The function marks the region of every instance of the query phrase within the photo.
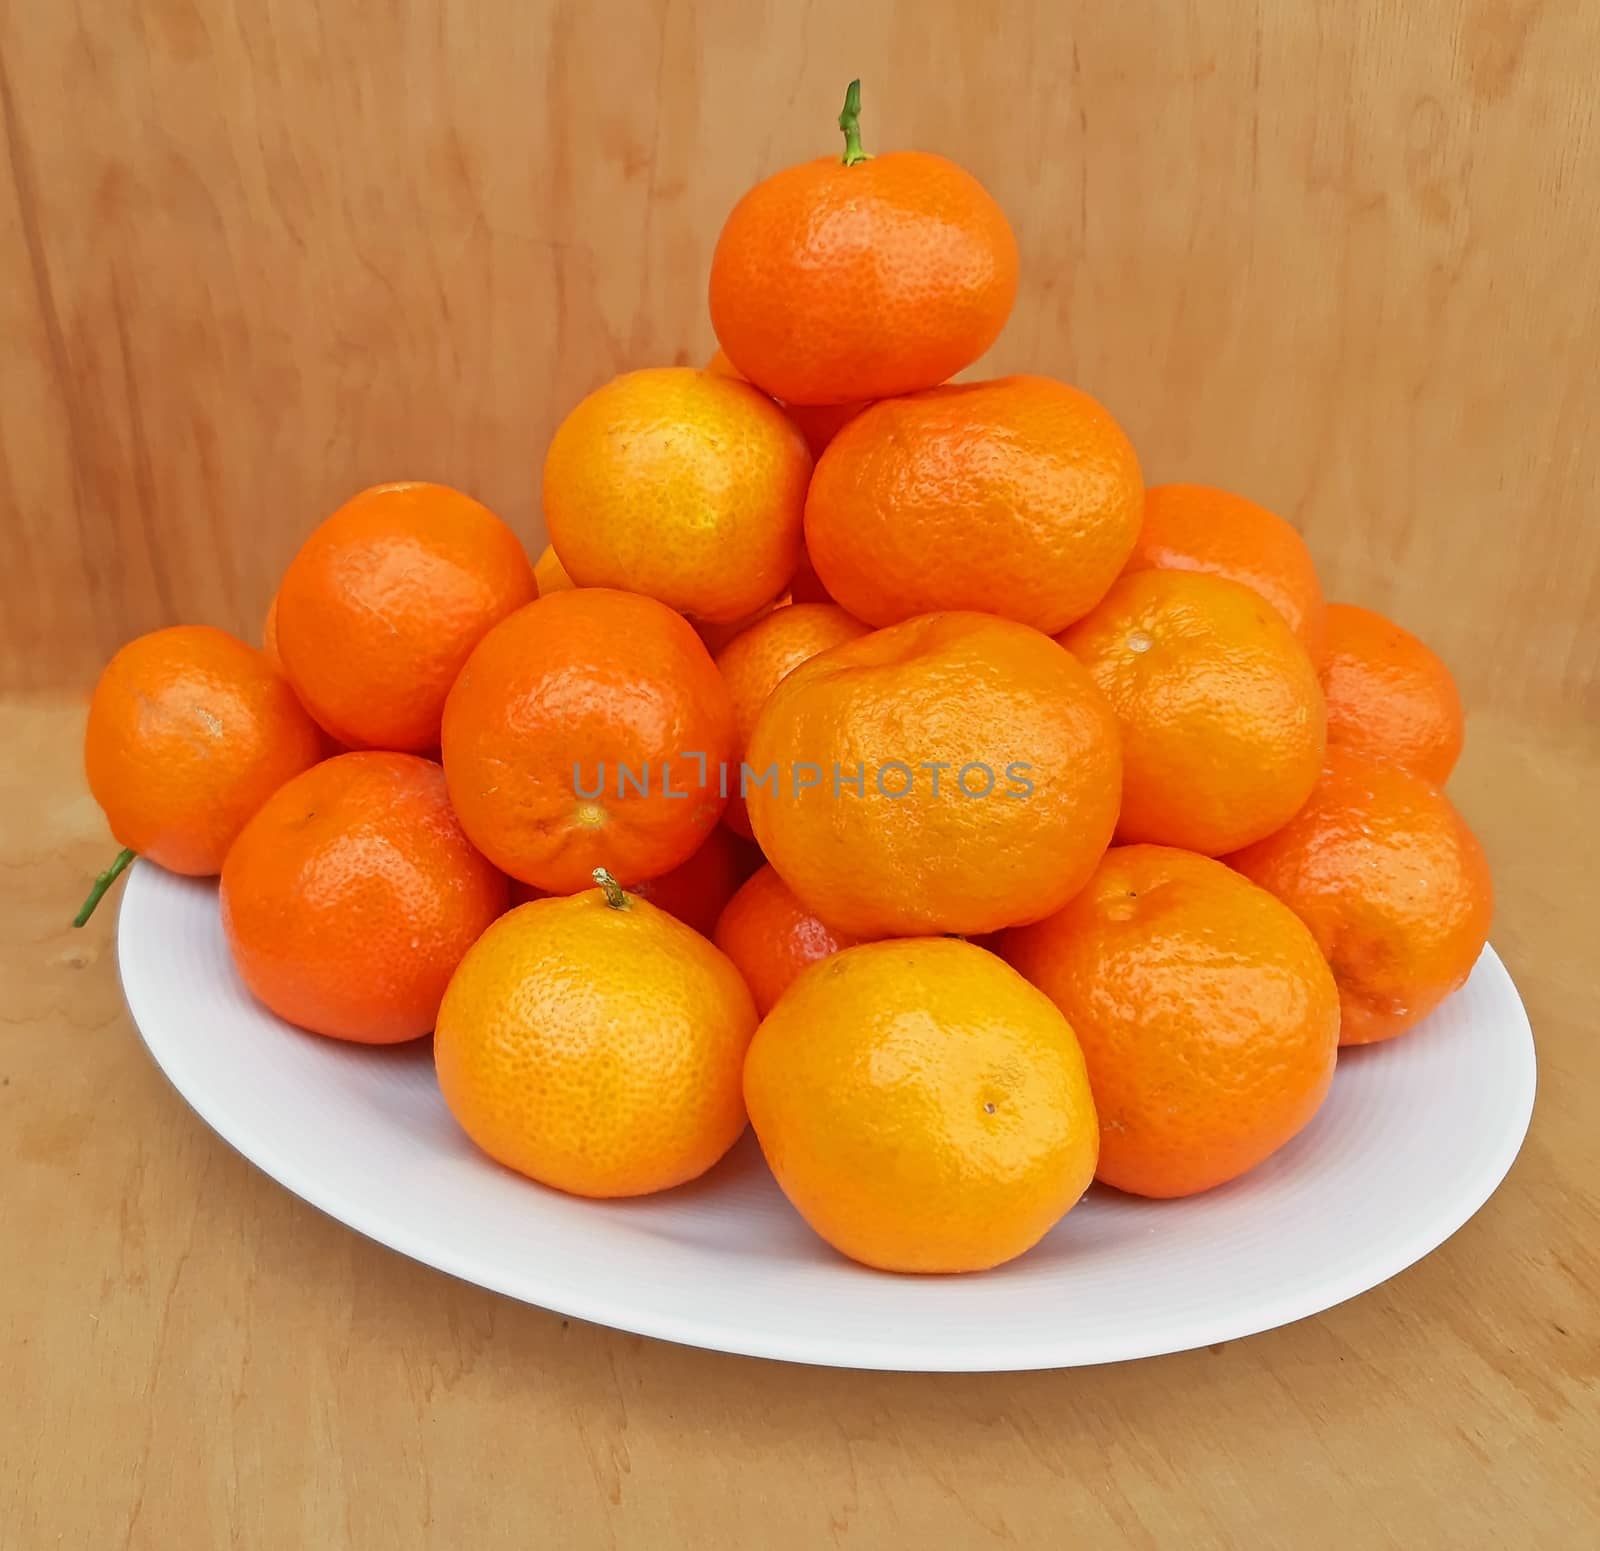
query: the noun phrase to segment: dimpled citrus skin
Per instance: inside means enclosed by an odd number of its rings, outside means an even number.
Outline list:
[[[552,544],[577,587],[612,587],[646,594],[700,620],[738,620],[781,593],[798,563],[803,505],[812,462],[800,433],[769,398],[746,382],[685,367],[640,370],[616,378],[579,402],[556,431],[544,464],[543,501]]]
[[[654,878],[689,859],[717,823],[726,802],[719,790],[719,766],[732,756],[734,719],[725,684],[702,643],[684,617],[647,597],[600,588],[575,588],[532,603],[493,629],[472,653],[449,696],[443,717],[442,756],[453,802],[468,835],[505,873],[551,893],[569,893],[585,886],[596,866],[608,866],[619,878]]]
[[[1280,516],[1240,496],[1218,488],[1194,484],[1169,484],[1150,488],[1145,494],[1143,522],[1126,570],[1169,569],[1201,571],[1237,581],[1260,593],[1281,613],[1316,663],[1321,661],[1325,644],[1325,602],[1311,553],[1297,530]]]
[[[1087,877],[1109,841],[1116,818],[1121,769],[1115,718],[1079,663],[1046,636],[1017,623],[976,613],[922,616],[834,648],[798,666],[775,688],[757,720],[745,760],[757,777],[774,766],[774,780],[745,789],[751,824],[765,855],[804,904],[837,928],[867,938],[952,932],[972,935],[1038,918],[1058,908]],[[967,765],[988,765],[993,784],[987,795],[962,795],[961,772]],[[836,763],[844,779],[863,766],[863,794],[832,782]],[[821,782],[795,791],[804,763],[819,767]],[[966,775],[966,789],[981,794],[989,780],[976,768]]]
[[[1455,681],[1443,661],[1415,636],[1375,611],[1348,604],[1333,604],[1327,609],[1327,652],[1320,676],[1326,699],[1329,743],[1405,767],[1442,786],[1452,773],[1464,743],[1464,713]]]
[[[1325,770],[1305,806],[1279,831],[1225,859],[1230,865],[1278,897],[1306,923],[1331,967],[1342,1000],[1342,1044],[1366,1044],[1394,1037],[1414,1026],[1466,980],[1486,943],[1493,915],[1493,885],[1482,848],[1450,800],[1424,777],[1341,748],[1329,748]]]
[[[837,606],[816,603],[791,605],[774,611],[736,636],[716,657],[717,666],[729,688],[735,717],[738,758],[742,756],[759,714],[776,685],[798,665],[825,650],[869,633],[867,626]],[[740,835],[751,835],[750,823],[734,772],[730,770],[730,796],[724,821]]]
[[[451,811],[442,770],[432,761],[400,753],[358,752],[326,760],[282,787],[242,830],[223,867],[220,900],[223,927],[239,974],[254,995],[281,1018],[313,1032],[359,1043],[394,1043],[428,1033],[451,975],[473,941],[507,907],[507,881],[468,841]]]
[[[715,926],[713,940],[730,957],[746,980],[760,1013],[764,1016],[798,975],[810,965],[860,940],[827,926],[802,904],[769,864],[761,868],[742,885],[725,906]]]
[[[839,430],[866,406],[863,401],[835,404],[807,405],[781,405],[786,415],[800,431],[813,458],[817,458]],[[723,351],[718,350],[704,369],[709,373],[745,380]]]
[[[996,950],[1050,997],[1074,1027],[1085,1056],[1101,1129],[1098,1178],[1120,1189],[1152,1197],[1182,1196],[1211,1188],[1253,1168],[1301,1130],[1324,1101],[1335,1069],[1340,1013],[1337,989],[1314,939],[1290,910],[1219,862],[1172,848],[1136,845],[1109,850],[1086,887],[1051,918],[1001,935]]]
[[[1043,376],[1015,376],[987,382],[950,385],[872,405],[839,431],[818,463],[806,503],[805,549],[826,591],[847,610],[877,626],[940,609],[970,609],[1000,614],[1054,634],[1091,609],[1119,575],[1138,533],[1143,488],[1136,454],[1111,416],[1089,394]]]
[[[532,567],[517,537],[493,512],[459,491],[435,483],[401,482],[364,490],[318,526],[289,565],[277,595],[277,644],[288,674],[306,708],[334,739],[345,746],[419,752],[437,749],[444,698],[471,649],[496,622],[538,595]]]
[[[822,405],[883,398],[933,386],[973,363],[998,338],[1016,297],[1019,258],[1014,236],[1001,208],[975,178],[942,156],[894,151],[847,167],[835,156],[786,168],[750,190],[731,211],[712,256],[709,299],[712,322],[722,349],[744,377],[790,405]]]
[[[317,762],[322,752],[321,733],[267,657],[231,635],[211,627],[179,626],[148,633],[119,649],[103,672],[90,701],[85,738],[85,769],[90,790],[106,814],[114,836],[124,846],[174,872],[205,877],[219,872],[230,844],[250,817],[283,783]]]
[[[1114,709],[1122,726],[1123,788],[1118,841],[1171,845],[1215,856],[1258,839],[1284,824],[1309,795],[1321,764],[1326,733],[1322,696],[1310,658],[1281,615],[1256,591],[1220,577],[1183,571],[1149,570],[1124,575],[1092,612],[1057,639],[1081,660]]]
[[[867,1265],[890,1271],[935,1273],[987,1270],[1032,1248],[1080,1198],[1094,1174],[1098,1129],[1082,1055],[1070,1026],[1048,999],[996,957],[968,943],[946,939],[914,939],[850,947],[806,969],[763,1020],[745,1061],[744,1088],[750,1118],[775,1179],[808,1224],[837,1250]]]
[[[572,589],[574,584],[551,545],[546,545],[533,566],[538,587],[538,595],[542,597],[559,591]]]
[[[669,1188],[697,1177],[724,1155],[747,1123],[740,1086],[743,1060],[757,1021],[751,997],[736,969],[709,940],[641,899],[614,910],[597,889],[522,905],[497,921],[466,956],[443,1001],[434,1043],[437,1074],[446,1105],[474,1142],[500,1163],[554,1188],[589,1197],[631,1196]]]

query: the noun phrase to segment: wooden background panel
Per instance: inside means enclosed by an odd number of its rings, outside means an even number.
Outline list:
[[[863,75],[870,146],[920,145],[958,156],[992,187],[1016,223],[1025,269],[1017,313],[984,368],[1049,370],[1088,386],[1126,422],[1151,476],[1230,484],[1290,515],[1308,534],[1332,592],[1393,610],[1447,653],[1472,703],[1576,715],[1600,708],[1600,449],[1586,426],[1600,387],[1600,298],[1593,281],[1600,171],[1600,9],[1581,0],[1287,0],[1280,4],[966,4],[966,0],[434,1],[358,7],[318,0],[106,0],[98,5],[12,5],[1,19],[0,506],[5,535],[0,687],[82,687],[122,639],[181,618],[255,632],[276,576],[309,526],[355,489],[383,478],[432,477],[467,487],[540,543],[535,471],[552,426],[580,393],[622,367],[707,355],[705,270],[722,214],[751,180],[791,159],[830,150],[843,82]]]

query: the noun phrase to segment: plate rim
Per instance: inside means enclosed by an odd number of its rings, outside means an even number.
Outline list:
[[[118,975],[129,1017],[157,1068],[193,1113],[251,1166],[329,1218],[396,1253],[463,1282],[559,1315],[637,1335],[731,1355],[849,1370],[919,1372],[1016,1372],[1069,1369],[1169,1355],[1264,1333],[1329,1310],[1381,1285],[1433,1253],[1472,1219],[1499,1189],[1520,1154],[1529,1130],[1537,1092],[1537,1049],[1521,993],[1497,952],[1487,943],[1472,973],[1488,972],[1509,994],[1516,1011],[1521,1081],[1507,1102],[1508,1124],[1494,1155],[1424,1234],[1312,1290],[1249,1303],[1247,1314],[1230,1305],[1169,1323],[1159,1339],[1103,1338],[1088,1356],[1081,1337],[1020,1351],[1013,1346],[965,1343],[954,1349],[932,1348],[924,1341],[736,1325],[663,1312],[638,1303],[587,1294],[575,1301],[557,1279],[498,1273],[491,1259],[476,1263],[418,1235],[402,1218],[369,1209],[304,1174],[292,1159],[275,1150],[272,1136],[253,1132],[234,1110],[220,1116],[177,1054],[182,1045],[150,1036],[140,1010],[157,1023],[143,997],[149,966],[130,970],[125,944],[130,903],[170,875],[142,858],[131,868],[119,904],[115,940]]]

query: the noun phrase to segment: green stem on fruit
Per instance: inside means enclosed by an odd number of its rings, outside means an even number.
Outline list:
[[[109,867],[96,878],[88,895],[73,922],[74,927],[81,928],[87,923],[102,898],[112,884],[135,858],[136,854],[131,848],[124,848]]]
[[[860,82],[858,78],[849,84],[843,108],[838,118],[838,125],[845,137],[845,148],[842,158],[842,165],[851,166],[872,158],[862,149],[859,121],[861,106]]]
[[[603,867],[596,867],[591,874],[595,882],[603,891],[607,905],[612,909],[621,910],[629,908],[630,904],[629,897],[614,876]]]

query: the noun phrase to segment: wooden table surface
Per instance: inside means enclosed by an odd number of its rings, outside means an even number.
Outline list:
[[[1453,793],[1484,838],[1500,886],[1495,941],[1521,988],[1539,1041],[1540,1093],[1528,1144],[1501,1191],[1451,1242],[1385,1286],[1299,1325],[1189,1354],[1093,1369],[998,1375],[878,1374],[812,1369],[703,1353],[573,1322],[457,1282],[372,1244],[289,1195],[212,1135],[160,1076],[123,1011],[112,948],[113,909],[79,933],[65,925],[110,842],[77,768],[82,706],[60,701],[0,705],[0,870],[0,1127],[7,1163],[0,1229],[10,1262],[0,1285],[5,1404],[0,1416],[0,1547],[11,1548],[414,1548],[570,1547],[685,1548],[1151,1546],[1591,1547],[1599,1541],[1600,1375],[1595,1289],[1600,1284],[1594,975],[1600,735],[1477,716]]]

